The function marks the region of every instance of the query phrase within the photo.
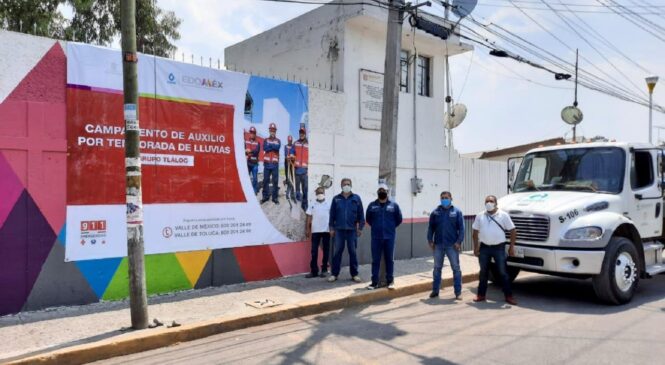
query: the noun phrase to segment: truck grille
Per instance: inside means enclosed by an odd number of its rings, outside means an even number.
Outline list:
[[[549,234],[549,227],[550,225],[549,218],[545,217],[528,217],[510,216],[516,228],[517,236],[517,240],[542,242],[547,241]],[[509,238],[509,234],[507,233],[506,237]]]

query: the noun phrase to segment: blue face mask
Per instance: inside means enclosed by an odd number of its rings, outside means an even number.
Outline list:
[[[441,205],[445,208],[446,208],[450,207],[451,203],[451,199],[445,198],[443,199],[441,199]]]

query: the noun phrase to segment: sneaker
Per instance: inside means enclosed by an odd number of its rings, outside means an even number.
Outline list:
[[[372,283],[365,288],[368,290],[374,290],[378,288],[378,285],[373,283]]]
[[[518,305],[517,301],[515,299],[513,296],[506,296],[505,298],[505,302],[512,305]]]
[[[352,277],[352,281],[353,281],[357,283],[361,283],[362,281],[362,279],[358,276],[357,275]]]
[[[314,273],[310,273],[306,275],[305,278],[313,278],[318,276],[318,274]]]
[[[484,302],[486,301],[486,297],[484,296],[477,295],[473,300],[475,302]]]
[[[337,277],[333,275],[332,275],[330,276],[329,276],[327,280],[329,281],[327,282],[333,282],[337,280]]]
[[[432,291],[429,296],[429,298],[437,298],[439,297],[439,293],[437,292]]]
[[[395,285],[394,282],[391,282],[389,283],[387,288],[390,290],[394,290],[395,289]]]
[[[324,278],[328,275],[328,272],[326,271],[322,271],[319,275],[319,277]]]

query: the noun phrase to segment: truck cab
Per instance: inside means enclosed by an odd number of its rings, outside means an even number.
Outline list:
[[[516,254],[508,259],[508,267],[512,279],[522,270],[576,278],[592,278],[594,290],[600,299],[608,303],[622,304],[631,300],[640,280],[665,271],[663,260],[663,150],[648,144],[605,142],[553,146],[531,150],[523,158],[517,169],[509,167],[509,174],[516,172],[509,186],[511,193],[498,200],[498,206],[511,216],[517,231]]]

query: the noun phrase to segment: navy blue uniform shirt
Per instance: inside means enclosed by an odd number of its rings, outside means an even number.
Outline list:
[[[451,246],[457,243],[461,243],[464,239],[464,221],[462,212],[457,208],[453,206],[447,209],[440,205],[431,213],[429,221],[427,236],[428,242],[433,242],[436,244],[442,244],[445,246]]]
[[[348,197],[344,197],[341,193],[333,198],[330,210],[329,227],[338,230],[356,230],[356,223],[358,223],[358,229],[362,230],[365,224],[365,220],[362,202],[360,197],[357,195],[352,193]]]
[[[372,239],[394,239],[395,235],[396,227],[402,223],[402,214],[399,206],[396,202],[388,201],[382,204],[378,199],[368,205],[366,216],[366,221],[371,227]]]

